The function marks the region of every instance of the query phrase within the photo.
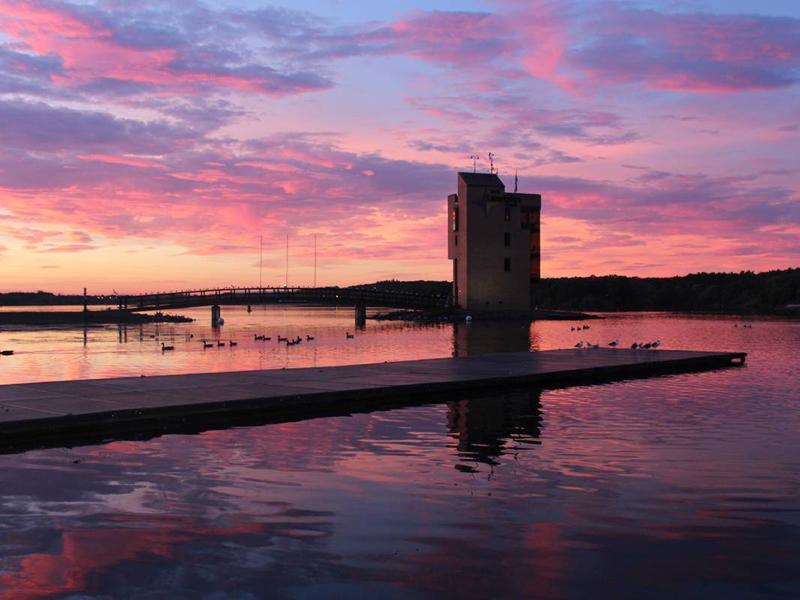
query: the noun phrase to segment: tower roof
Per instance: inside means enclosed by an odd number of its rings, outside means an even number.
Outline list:
[[[498,187],[505,188],[504,184],[496,174],[463,172],[459,172],[458,175],[467,185],[471,185],[487,187]]]

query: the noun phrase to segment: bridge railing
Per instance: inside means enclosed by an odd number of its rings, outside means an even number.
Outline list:
[[[351,304],[363,303],[375,306],[421,308],[435,308],[447,306],[450,297],[445,295],[378,289],[363,287],[342,288],[338,287],[265,287],[254,287],[210,288],[131,295],[119,295],[118,300],[119,308],[123,310],[154,310],[208,305],[218,303],[255,303],[266,301],[296,300],[300,301]]]

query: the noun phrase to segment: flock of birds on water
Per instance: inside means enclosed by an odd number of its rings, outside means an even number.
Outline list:
[[[649,350],[650,349],[656,349],[662,345],[661,339],[650,342],[646,342],[634,341],[629,348],[634,350],[641,349]],[[574,348],[581,349],[599,349],[601,344],[595,344],[588,341],[580,340],[574,346]],[[591,326],[583,324],[569,328],[573,332],[578,331],[589,330]],[[612,348],[616,348],[620,347],[620,341],[616,339],[606,344]],[[741,325],[742,328],[752,328],[752,324],[746,323]],[[733,328],[739,328],[739,324],[735,323]]]
[[[218,347],[228,347],[232,348],[238,346],[238,342],[234,340],[223,341],[219,340],[211,341],[202,338],[203,349]],[[635,341],[630,345],[630,349],[655,349],[661,346],[661,339],[653,342],[643,342]],[[278,335],[276,340],[280,343],[285,343],[287,347],[297,345],[304,341],[302,335],[291,338]],[[599,349],[601,345],[582,340],[575,343],[574,348],[583,349]],[[254,334],[254,341],[259,342],[271,341],[273,337],[264,335]],[[569,328],[572,332],[592,329],[589,325],[581,324]],[[176,350],[175,346],[161,342],[161,349],[162,353]],[[0,356],[14,356],[14,350],[0,350]],[[619,348],[620,342],[616,339],[606,344],[612,348]],[[346,339],[354,339],[356,335],[348,331],[345,333]],[[314,336],[306,335],[305,342],[314,342]],[[194,339],[194,334],[186,334],[186,342]],[[753,324],[745,323],[740,327],[751,329]],[[733,328],[739,328],[740,324],[736,323]],[[149,337],[156,338],[155,334]]]
[[[203,350],[215,347],[219,348],[226,347],[233,348],[238,346],[239,342],[235,340],[228,340],[227,342],[222,340],[213,340],[201,339]],[[298,336],[290,338],[279,335],[276,338],[278,343],[284,343],[287,347],[297,345],[303,342],[303,336]],[[253,338],[255,342],[267,342],[272,340],[272,336],[253,334]],[[161,342],[161,352],[175,351],[175,346]],[[345,333],[346,339],[355,339],[355,334],[348,331]],[[315,340],[315,336],[305,335],[305,342],[311,342]],[[186,334],[186,341],[190,341],[194,338],[194,334]]]
[[[630,345],[630,349],[654,349],[661,346],[661,340],[657,340],[653,342],[647,342],[643,343],[637,341]],[[600,348],[600,344],[594,344],[587,341],[580,341],[574,345],[575,348],[584,349],[596,349]],[[614,340],[608,343],[608,346],[612,348],[617,348],[620,344],[619,340]]]
[[[630,345],[630,349],[654,349],[659,347],[662,343],[660,339],[653,342],[642,342],[636,341]],[[594,344],[588,341],[580,340],[574,346],[574,348],[583,349],[599,349],[601,344]],[[576,326],[572,326],[570,330],[573,331],[581,331],[591,329],[589,325],[583,324]],[[607,344],[610,348],[618,348],[620,345],[619,339],[615,339]]]
[[[638,349],[655,349],[662,345],[660,339],[653,342],[642,342],[636,341],[631,344],[630,348],[635,350]],[[581,340],[574,345],[574,348],[583,349],[599,349],[601,344],[594,344],[590,342]],[[571,331],[578,331],[589,330],[591,326],[584,324],[571,327]],[[619,339],[616,339],[608,343],[608,346],[612,348],[618,348],[620,345]]]

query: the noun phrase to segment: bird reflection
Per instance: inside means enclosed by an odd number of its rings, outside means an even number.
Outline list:
[[[501,455],[512,453],[522,445],[539,444],[542,419],[540,408],[541,389],[526,389],[509,391],[492,395],[483,395],[479,398],[447,402],[447,425],[450,436],[456,440],[459,454],[474,461],[494,466],[499,464]]]

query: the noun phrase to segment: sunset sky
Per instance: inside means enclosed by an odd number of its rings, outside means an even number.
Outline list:
[[[668,275],[707,270],[762,270],[800,266],[800,2],[793,0],[588,0],[408,1],[295,0],[281,5],[252,0],[137,0],[50,1],[0,0],[0,290],[125,292],[258,283],[259,235],[264,235],[264,283],[284,284],[285,235],[290,239],[290,284],[312,283],[313,236],[317,235],[319,284],[345,284],[386,279],[448,279],[452,270],[446,256],[446,195],[455,191],[457,170],[472,170],[470,154],[494,152],[501,176],[510,188],[517,169],[521,191],[543,194],[543,275]]]

